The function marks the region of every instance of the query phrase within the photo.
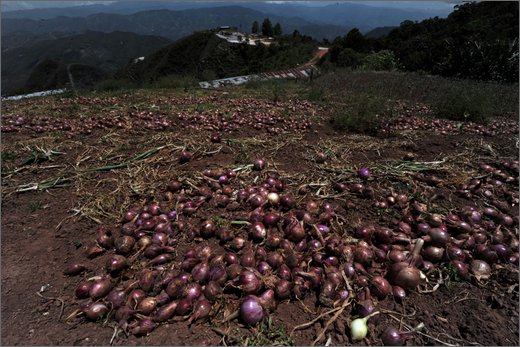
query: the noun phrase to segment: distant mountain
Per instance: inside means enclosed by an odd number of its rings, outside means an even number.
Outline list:
[[[88,30],[103,32],[121,31],[132,32],[144,35],[156,35],[175,40],[191,34],[195,31],[205,30],[224,25],[234,26],[244,31],[249,31],[254,20],[261,22],[268,16],[261,12],[238,6],[226,6],[224,7],[193,9],[180,11],[160,10],[143,11],[128,15],[123,15],[104,13],[93,14],[85,17],[60,17],[38,20],[22,18],[3,18],[2,23],[2,35],[7,35],[21,31],[40,34],[52,32],[67,32],[79,34]],[[322,24],[318,25],[300,18],[293,17],[289,18],[276,15],[269,15],[270,20],[274,23],[279,22],[285,33],[291,33],[296,29],[306,35],[311,35],[318,40],[324,38],[331,39],[343,35],[352,28],[345,26]]]
[[[436,10],[434,9],[423,10],[419,9],[402,9],[387,7],[383,5],[378,6],[374,6],[345,2],[341,2],[319,7],[301,6],[296,3],[288,2],[278,4],[274,4],[267,2],[255,2],[253,3],[248,3],[247,7],[267,13],[274,12],[281,16],[293,16],[317,23],[325,23],[335,25],[354,27],[358,28],[362,32],[366,32],[374,28],[384,26],[398,26],[402,21],[409,20],[415,21],[433,17],[445,17],[453,10],[449,8]]]
[[[45,72],[60,75],[57,71],[71,64],[75,64],[75,69],[79,65],[84,65],[83,71],[91,67],[95,67],[97,75],[104,77],[108,74],[113,73],[124,66],[132,59],[149,54],[170,43],[170,39],[154,36],[146,36],[125,32],[102,33],[98,32],[87,32],[83,34],[65,37],[53,40],[40,41],[28,46],[2,50],[2,94],[10,93],[17,89],[25,87],[31,91],[41,84],[38,80],[47,78]],[[35,74],[28,84],[30,75]],[[55,80],[62,81],[59,77]]]
[[[363,35],[367,38],[380,38],[385,36],[389,34],[393,29],[398,28],[395,26],[387,26],[383,27],[378,27],[369,31]]]
[[[174,1],[122,1],[109,4],[97,4],[86,6],[78,6],[66,8],[50,8],[5,12],[1,14],[3,19],[12,18],[49,19],[60,16],[83,17],[98,13],[107,13],[125,15],[151,10],[176,10],[203,9],[221,7],[238,6],[255,10],[269,16],[292,17],[297,17],[315,24],[325,24],[343,26],[351,28],[356,27],[363,32],[382,26],[398,26],[403,20],[421,20],[437,16],[444,19],[453,9],[449,7],[432,9],[411,8],[392,8],[382,2],[378,5],[373,5],[345,2],[316,3],[314,7],[304,2],[282,2],[278,3],[262,1],[220,2],[189,1],[184,2]]]

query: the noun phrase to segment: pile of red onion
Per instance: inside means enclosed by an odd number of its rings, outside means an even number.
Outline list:
[[[350,201],[320,200],[309,195],[296,199],[299,191],[290,186],[261,158],[252,164],[252,175],[242,176],[235,171],[221,168],[203,170],[203,179],[196,184],[174,180],[166,184],[164,194],[154,202],[126,211],[118,228],[99,226],[95,242],[86,251],[87,258],[104,257],[104,269],[91,269],[85,260],[69,264],[65,273],[70,276],[84,274],[86,269],[97,272],[78,281],[75,296],[79,303],[78,315],[90,320],[98,320],[109,315],[124,330],[136,335],[145,335],[167,321],[185,320],[190,324],[210,320],[222,311],[216,311],[218,302],[231,305],[243,325],[254,326],[276,310],[280,302],[314,297],[320,307],[333,307],[352,299],[351,317],[366,317],[377,310],[378,302],[393,297],[400,302],[425,282],[424,278],[435,269],[455,271],[461,280],[484,281],[492,276],[495,264],[518,267],[518,161],[506,161],[492,165],[482,164],[478,167],[480,176],[457,188],[456,194],[467,200],[468,205],[443,215],[431,211],[431,206],[403,193],[383,190],[369,168],[363,166],[358,173],[360,182],[334,182],[332,189],[349,193]],[[392,211],[392,216],[399,216],[386,225],[355,223],[341,225],[336,221],[360,200],[374,200],[374,209]],[[389,327],[382,338],[385,343],[403,344],[411,335]],[[423,174],[418,183],[426,182],[430,176]],[[213,135],[211,141],[218,142],[219,138]]]
[[[36,99],[30,99],[18,101],[13,104],[8,101],[2,116],[1,131],[5,133],[12,132],[37,133],[37,134],[55,131],[65,132],[69,137],[75,134],[91,134],[94,130],[123,129],[163,131],[173,129],[180,126],[186,129],[230,132],[242,130],[246,127],[256,130],[273,134],[285,133],[291,131],[306,131],[310,129],[312,124],[308,116],[316,111],[316,106],[305,100],[290,100],[275,102],[250,98],[233,99],[210,96],[198,96],[196,97],[179,97],[154,100],[155,108],[151,110],[138,110],[132,109],[125,111],[120,109],[98,114],[93,114],[83,118],[70,115],[69,106],[56,100],[57,106],[53,106],[53,110],[60,115],[46,116],[39,113],[35,114],[27,113],[25,109],[21,112],[17,112],[17,108],[26,104],[37,106],[44,102]],[[104,105],[108,108],[118,104],[125,104],[125,100],[116,97],[102,98],[91,98],[77,97],[66,102],[76,105],[80,109],[84,106],[92,107]],[[218,109],[211,106],[203,110],[197,110],[186,109],[187,106],[200,105],[218,105]],[[52,100],[53,97],[42,99]],[[175,106],[172,112],[163,110],[171,110]]]

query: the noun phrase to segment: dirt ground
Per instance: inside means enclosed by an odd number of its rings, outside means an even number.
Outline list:
[[[483,209],[491,201],[476,195],[465,197],[455,193],[461,185],[486,174],[479,169],[480,162],[499,167],[503,161],[518,160],[518,122],[501,123],[494,135],[458,128],[442,133],[429,129],[402,130],[397,126],[374,137],[333,131],[327,120],[327,111],[309,102],[296,100],[244,102],[235,96],[210,91],[195,96],[175,96],[165,92],[155,95],[64,98],[54,97],[2,103],[1,308],[1,345],[107,345],[112,341],[112,345],[214,345],[251,343],[257,333],[268,333],[262,327],[246,328],[239,321],[222,322],[223,315],[237,306],[236,294],[228,294],[210,318],[190,325],[184,320],[165,322],[146,336],[115,334],[112,320],[89,321],[82,317],[69,317],[83,301],[74,298],[74,290],[81,279],[103,274],[106,260],[115,252],[109,249],[95,259],[88,259],[84,251],[95,242],[99,223],[119,234],[122,213],[154,201],[166,202],[165,193],[168,182],[174,179],[199,185],[203,180],[203,171],[209,168],[242,168],[236,181],[230,184],[235,190],[276,171],[302,209],[309,200],[337,202],[338,229],[350,235],[357,223],[394,227],[404,211],[395,207],[384,209],[374,207],[374,200],[384,200],[389,191],[425,198],[433,211],[444,215],[468,205]],[[366,339],[356,342],[350,338],[348,325],[354,316],[349,306],[316,344],[323,345],[329,338],[332,345],[381,345],[380,335],[389,324],[405,330],[423,323],[425,328],[407,341],[407,345],[519,345],[518,265],[500,261],[494,265],[489,280],[452,280],[441,277],[441,272],[432,272],[423,292],[413,291],[400,303],[390,297],[374,301],[381,314],[369,320],[369,332]],[[314,293],[301,300],[284,300],[270,315],[273,327],[285,329],[280,338],[290,335],[296,345],[311,345],[332,315],[293,332],[294,327],[311,321],[328,309],[318,306]],[[366,184],[376,190],[373,200],[350,192],[338,193],[332,187],[333,181],[349,184],[360,181],[354,173],[362,166],[369,167],[374,175]],[[220,208],[211,199],[190,220],[195,226],[206,218],[235,219],[248,215],[249,211],[241,207],[236,210]],[[176,237],[175,265],[181,261],[185,251],[194,244],[223,249],[215,240],[190,240],[180,232]],[[414,179],[417,167],[405,169],[403,155],[413,151],[415,163],[428,163],[422,172],[439,177],[440,183],[433,185]],[[518,200],[509,199],[497,190],[494,196],[509,202],[507,213],[513,217],[513,225],[502,227],[518,240]],[[63,276],[64,269],[75,260],[85,264],[87,271],[78,276]],[[253,172],[246,166],[259,157],[266,158],[268,169]],[[193,159],[182,165],[177,159],[184,148],[194,153]],[[218,131],[224,140],[220,143],[210,143],[209,134]],[[518,192],[518,170],[513,181],[503,185]],[[317,153],[326,153],[325,163],[316,162]],[[110,170],[102,166],[130,163]],[[140,159],[135,157],[152,149],[158,149]],[[255,130],[258,118],[265,120]]]

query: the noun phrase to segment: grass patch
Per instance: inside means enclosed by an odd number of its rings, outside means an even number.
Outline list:
[[[249,346],[293,346],[295,343],[293,339],[288,335],[283,326],[274,326],[270,317],[260,324],[258,328],[258,333],[254,338],[246,340],[244,345]]]
[[[31,201],[28,206],[31,213],[35,212],[40,209],[42,205],[41,201]]]
[[[452,79],[410,72],[366,71],[350,71],[346,69],[336,69],[317,77],[312,83],[313,88],[322,88],[326,97],[334,101],[340,101],[355,93],[359,93],[378,96],[385,99],[398,100],[434,105],[440,99],[445,98],[447,94],[456,96],[459,91],[463,96],[458,102],[467,104],[469,100],[473,100],[483,95],[482,101],[477,100],[481,108],[489,111],[489,116],[502,115],[518,117],[519,107],[519,84],[504,84],[493,82],[480,82],[468,80]],[[478,117],[478,111],[472,111],[475,116],[471,116],[471,109],[469,117]]]
[[[186,91],[196,88],[198,88],[198,82],[196,78],[189,76],[184,76],[171,74],[166,76],[161,77],[155,81],[153,81],[150,85],[151,88],[162,89],[182,89]]]
[[[468,121],[484,123],[488,121],[493,112],[492,103],[489,96],[484,88],[479,88],[476,86],[473,88],[457,84],[453,84],[443,89],[436,97],[433,103],[433,109],[435,117],[448,119],[458,121]]]
[[[382,125],[384,119],[390,115],[390,111],[387,109],[386,102],[383,98],[366,94],[362,94],[355,97],[349,97],[346,103],[338,104],[333,113],[331,120],[333,127],[338,130],[344,131],[344,130],[358,133],[369,134],[375,134]]]
[[[1,162],[14,161],[17,157],[16,153],[15,152],[7,151],[2,151],[0,154],[0,160]]]

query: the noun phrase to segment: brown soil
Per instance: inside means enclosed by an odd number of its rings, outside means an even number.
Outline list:
[[[497,165],[504,160],[515,160],[518,154],[515,134],[488,136],[461,132],[445,134],[416,130],[375,137],[335,132],[313,112],[318,106],[309,104],[295,110],[295,115],[313,122],[307,129],[287,131],[278,135],[265,133],[246,124],[236,130],[222,133],[223,138],[234,140],[214,145],[208,141],[211,127],[189,130],[190,121],[176,118],[177,110],[163,111],[174,127],[144,130],[93,127],[90,134],[72,133],[66,138],[61,130],[34,132],[29,127],[2,134],[2,243],[1,344],[6,345],[108,345],[114,332],[112,322],[92,322],[80,317],[66,320],[82,301],[74,298],[74,290],[80,279],[102,274],[106,260],[113,250],[93,259],[86,259],[85,249],[94,243],[98,222],[119,231],[122,212],[154,200],[163,200],[166,185],[171,178],[188,179],[197,184],[206,168],[232,168],[249,164],[257,157],[264,157],[270,166],[261,173],[246,171],[238,177],[246,183],[258,176],[265,179],[267,172],[277,171],[302,207],[309,199],[337,201],[340,205],[338,213],[346,223],[337,225],[350,234],[355,223],[391,226],[403,213],[398,208],[376,209],[372,201],[350,193],[339,195],[333,191],[330,181],[359,182],[354,172],[361,166],[371,167],[375,177],[367,184],[376,188],[375,199],[384,200],[383,192],[392,190],[411,195],[419,193],[437,197],[431,206],[444,214],[467,205],[485,207],[483,197],[463,198],[455,194],[456,186],[480,175],[478,163]],[[401,304],[390,298],[378,301],[377,307],[382,313],[370,320],[368,337],[359,343],[349,339],[348,324],[353,318],[350,308],[346,309],[318,344],[324,344],[329,336],[333,345],[381,345],[380,335],[388,325],[399,326],[399,320],[411,327],[423,322],[426,328],[407,341],[408,345],[519,345],[518,278],[517,265],[497,263],[489,280],[445,281],[432,293],[411,292]],[[260,329],[248,329],[236,321],[221,323],[224,306],[237,307],[237,295],[229,294],[218,315],[190,326],[184,321],[173,321],[162,325],[143,338],[121,333],[113,340],[113,345],[219,345],[223,343],[222,336],[211,328],[218,328],[240,340],[225,339],[228,344],[244,343],[246,336],[252,338]],[[118,114],[122,116],[132,104],[165,106],[175,98],[166,94],[132,101],[132,96],[101,98],[91,103],[86,100],[61,101],[61,107],[102,119],[107,105],[123,105]],[[302,301],[281,302],[271,315],[273,327],[284,327],[288,334],[296,326],[310,321],[326,309],[318,307],[315,295],[309,295]],[[389,167],[398,163],[411,150],[419,162],[444,161],[425,173],[436,175],[443,182],[435,186],[411,179],[413,173],[391,174]],[[2,103],[4,122],[22,113],[27,118],[43,113],[54,98]],[[195,226],[206,218],[217,216],[225,220],[247,216],[245,209],[235,211],[219,208],[211,201],[193,218]],[[330,316],[306,328],[295,331],[292,337],[296,345],[311,345],[327,322]],[[103,171],[86,172],[81,170],[120,163],[150,149],[173,144],[126,168]],[[205,93],[201,98],[210,111],[221,106],[231,113],[244,105],[224,94],[209,99]],[[66,187],[16,192],[23,185],[59,178],[71,178]],[[59,151],[64,154],[51,154],[51,160],[24,164],[36,148]],[[68,277],[63,275],[64,268],[73,261],[81,261],[89,270],[80,276]],[[179,152],[175,146],[187,146],[196,156],[186,164],[177,163]],[[203,102],[195,98],[181,100],[175,106],[189,113]],[[182,260],[183,252],[195,242],[178,235],[176,260]],[[309,183],[323,184],[321,191],[311,184],[307,195],[297,195],[298,188]],[[315,162],[317,152],[326,153],[327,159],[322,165]],[[71,120],[72,113],[63,115],[56,111],[52,119]],[[431,284],[422,289],[431,289],[439,276],[433,272],[429,277]],[[518,239],[518,218],[515,224],[507,229]],[[517,207],[513,199],[509,213],[518,217]],[[279,109],[269,104],[275,114],[290,106],[281,103]],[[196,242],[221,247],[213,240]],[[239,110],[247,115],[256,111],[252,109]],[[354,203],[355,207],[345,208],[347,200]],[[513,187],[519,188],[517,176]]]

